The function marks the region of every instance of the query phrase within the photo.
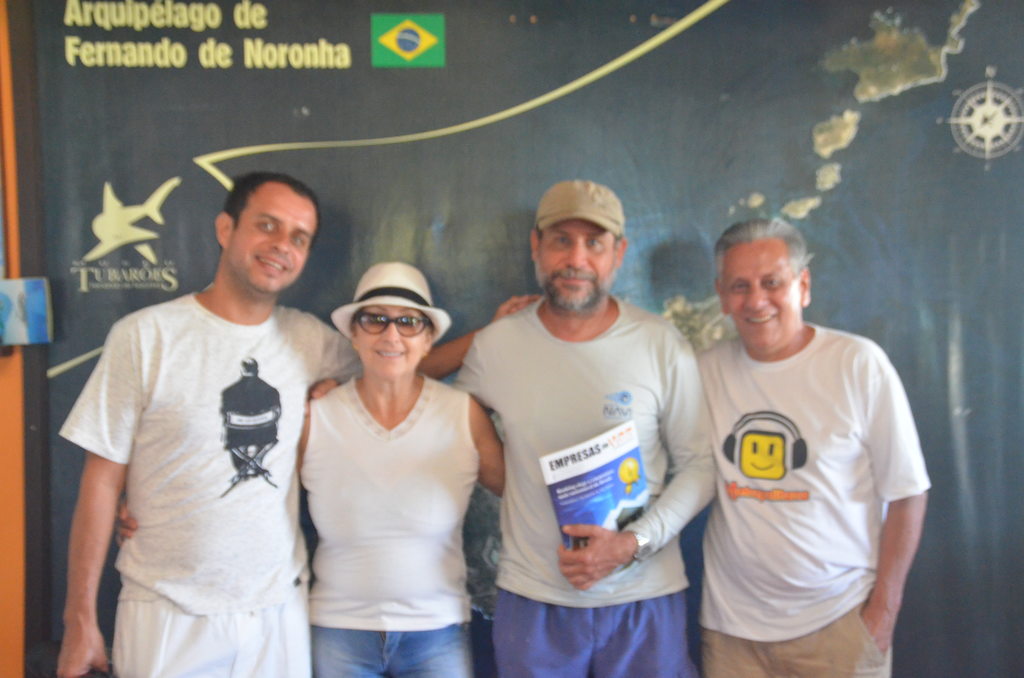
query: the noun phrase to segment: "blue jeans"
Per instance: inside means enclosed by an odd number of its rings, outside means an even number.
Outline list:
[[[389,632],[341,629],[312,626],[313,674],[315,678],[472,678],[472,668],[466,624],[455,624],[436,630],[400,632]]]

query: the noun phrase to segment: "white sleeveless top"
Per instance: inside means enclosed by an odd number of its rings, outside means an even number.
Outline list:
[[[302,482],[309,492],[309,509],[320,539],[312,565],[315,578],[310,597],[311,623],[324,627],[384,631],[414,631],[435,629],[469,620],[469,600],[465,585],[466,571],[462,547],[462,523],[478,473],[479,459],[469,428],[469,395],[427,378],[415,407],[400,425],[389,431],[378,424],[361,403],[353,379],[312,404],[310,435],[301,471]]]

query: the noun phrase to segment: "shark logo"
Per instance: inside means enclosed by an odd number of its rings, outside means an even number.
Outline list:
[[[82,258],[87,262],[96,260],[126,245],[137,243],[134,249],[153,265],[157,264],[157,257],[149,243],[141,242],[159,238],[158,234],[151,230],[135,226],[134,223],[146,216],[161,226],[165,223],[159,210],[167,197],[181,182],[181,178],[176,177],[166,181],[141,205],[125,206],[115,193],[109,182],[104,184],[103,203],[103,211],[92,220],[92,231],[100,242]]]

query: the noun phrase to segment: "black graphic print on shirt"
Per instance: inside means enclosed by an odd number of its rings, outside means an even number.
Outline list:
[[[225,449],[230,455],[236,472],[222,496],[226,495],[241,481],[261,477],[274,488],[278,486],[272,481],[270,471],[263,465],[265,457],[278,441],[278,424],[281,414],[280,396],[278,391],[258,376],[259,368],[256,359],[248,358],[241,363],[241,378],[223,390],[221,396],[221,412],[223,419],[223,438]]]

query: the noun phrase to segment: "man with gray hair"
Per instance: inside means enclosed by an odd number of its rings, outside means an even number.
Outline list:
[[[505,431],[506,483],[501,512],[503,544],[498,575],[499,594],[494,625],[496,660],[502,678],[604,678],[634,676],[674,678],[696,676],[686,650],[684,590],[687,584],[676,536],[711,498],[713,469],[704,429],[706,411],[693,349],[672,325],[609,294],[627,247],[621,202],[609,188],[589,181],[566,181],[553,185],[541,199],[529,243],[543,297],[525,309],[496,322],[476,334],[457,383],[499,414]],[[635,423],[648,488],[655,497],[642,515],[619,532],[594,525],[572,525],[560,530],[538,461],[541,456],[586,441],[628,420]],[[588,541],[575,551],[563,547],[563,534]]]
[[[802,314],[810,302],[810,256],[800,231],[784,221],[777,219],[741,222],[727,229],[716,244],[717,290],[723,312],[732,317],[740,339],[720,344],[699,358],[709,406],[717,472],[717,496],[705,536],[705,580],[702,614],[704,671],[707,678],[890,676],[893,632],[905,581],[920,539],[929,481],[910,407],[898,375],[882,350],[868,339],[804,322]]]

